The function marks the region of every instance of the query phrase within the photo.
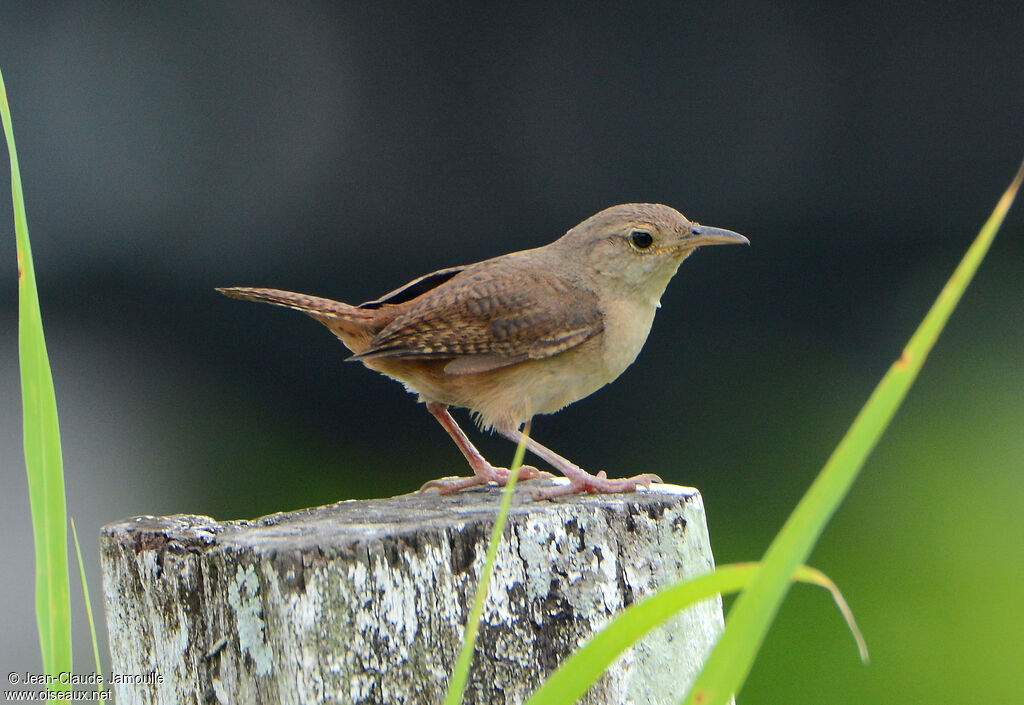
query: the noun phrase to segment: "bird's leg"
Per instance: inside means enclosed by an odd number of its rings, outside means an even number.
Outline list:
[[[652,482],[662,482],[661,478],[655,474],[647,473],[628,478],[616,479],[609,479],[604,471],[600,471],[597,475],[593,475],[524,434],[519,429],[498,429],[498,433],[518,444],[525,438],[526,447],[531,453],[547,462],[570,480],[568,485],[558,485],[533,492],[534,499],[547,499],[558,496],[585,492],[590,493],[607,493],[634,492],[639,485],[648,488]]]
[[[434,416],[450,435],[472,468],[474,473],[472,477],[446,478],[429,481],[420,488],[421,492],[431,488],[437,488],[441,494],[450,494],[469,487],[484,485],[493,482],[503,487],[507,482],[510,473],[507,468],[495,467],[488,462],[470,441],[449,412],[446,405],[435,402],[426,402],[427,410]],[[546,477],[551,477],[550,473],[541,471],[531,466],[520,466],[519,479],[524,481]]]

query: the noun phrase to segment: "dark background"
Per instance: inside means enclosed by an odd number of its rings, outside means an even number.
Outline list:
[[[96,538],[100,525],[127,515],[184,512],[243,518],[340,499],[408,492],[437,475],[465,472],[461,457],[433,420],[396,384],[343,361],[346,351],[328,332],[299,314],[226,300],[212,290],[223,285],[272,285],[355,302],[373,298],[427,271],[547,243],[593,212],[622,201],[664,201],[700,222],[744,232],[752,246],[699,251],[670,285],[645,351],[618,382],[555,416],[536,419],[534,436],[590,469],[618,475],[652,471],[703,491],[718,562],[757,559],[931,303],[1024,156],[1024,5],[1017,3],[746,4],[709,2],[506,7],[357,4],[5,4],[0,12],[0,59],[13,112],[42,306],[61,415],[69,504],[85,544],[96,608],[101,607]],[[768,639],[740,702],[1020,702],[1023,698],[1024,512],[1024,220],[1017,208],[889,431],[811,559],[844,589],[873,650],[866,668],[824,591],[795,587]],[[2,198],[9,267],[0,284],[0,596],[0,666],[11,672],[40,669],[33,611],[31,534],[20,437],[15,249],[9,200]],[[476,435],[485,454],[504,465],[512,456],[510,443]],[[78,640],[76,671],[91,672],[86,640]],[[86,624],[75,594],[76,629]]]

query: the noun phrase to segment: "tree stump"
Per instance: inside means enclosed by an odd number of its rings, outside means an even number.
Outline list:
[[[440,704],[461,642],[502,492],[492,487],[443,497],[431,492],[377,500],[351,501],[251,520],[219,522],[204,516],[135,517],[103,527],[101,541],[103,580],[113,673],[136,682],[114,685],[117,703],[339,703]],[[695,489],[656,484],[651,492],[575,497],[536,502],[517,491],[499,551],[466,694],[466,703],[522,703],[559,664],[624,607],[661,587],[710,571],[713,564],[702,499]],[[617,661],[580,702],[591,703],[674,703],[688,686],[723,627],[721,600],[716,598],[690,608],[652,632]]]

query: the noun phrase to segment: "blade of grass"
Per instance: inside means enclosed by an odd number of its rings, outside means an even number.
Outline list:
[[[516,449],[507,483],[503,492],[502,500],[490,538],[484,564],[472,607],[467,618],[462,647],[450,680],[444,701],[445,705],[457,705],[462,702],[474,651],[484,604],[487,595],[499,545],[504,529],[514,490],[518,479],[519,471],[525,457],[526,443],[530,430],[529,421],[523,429],[523,435]]]
[[[79,569],[84,602],[90,631],[93,653],[95,661],[95,673],[100,677],[97,682],[98,700],[101,705],[105,705],[105,700],[102,696],[104,689],[104,683],[102,679],[102,670],[94,620],[82,554],[73,516],[70,520],[71,532]]]
[[[861,660],[865,664],[870,663],[870,656],[866,641],[856,622],[852,611],[839,590],[838,586],[824,573],[814,568],[807,566],[801,566],[795,575],[794,580],[817,585],[829,591],[848,626],[855,640]]]
[[[1014,199],[1024,177],[1023,163],[1015,177],[898,359],[879,383],[822,470],[770,546],[763,560],[762,569],[749,588],[738,597],[730,613],[726,629],[690,692],[682,702],[709,705],[723,704],[741,688],[789,585],[789,578],[796,567],[805,561],[828,521],[848,492],[863,465],[897,410],[948,319],[980,264]]]
[[[620,613],[582,647],[563,662],[559,667],[529,699],[525,705],[562,705],[575,702],[592,686],[606,669],[628,648],[650,630],[666,621],[682,609],[719,594],[736,592],[748,586],[760,571],[760,565],[755,563],[720,566],[713,572],[664,589],[632,605]],[[863,638],[843,597],[833,582],[821,572],[802,565],[792,576],[793,580],[821,586],[829,590],[853,633],[862,657],[866,659],[867,651]]]
[[[36,611],[44,671],[51,675],[72,671],[69,570],[67,548],[67,516],[61,451],[55,394],[45,343],[29,238],[23,192],[9,106],[3,76],[0,72],[0,110],[10,158],[12,194],[17,248],[19,285],[19,342],[24,430],[24,452],[29,489],[36,560]],[[67,690],[71,685],[58,685],[52,689]]]

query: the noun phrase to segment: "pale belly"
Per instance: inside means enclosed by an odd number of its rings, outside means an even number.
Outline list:
[[[535,415],[553,413],[574,402],[586,397],[617,378],[636,359],[646,340],[654,317],[654,305],[636,305],[605,313],[605,329],[601,333],[577,347],[547,359],[525,362],[482,374],[451,375],[400,375],[406,387],[426,399],[473,410],[482,427],[517,427]]]

